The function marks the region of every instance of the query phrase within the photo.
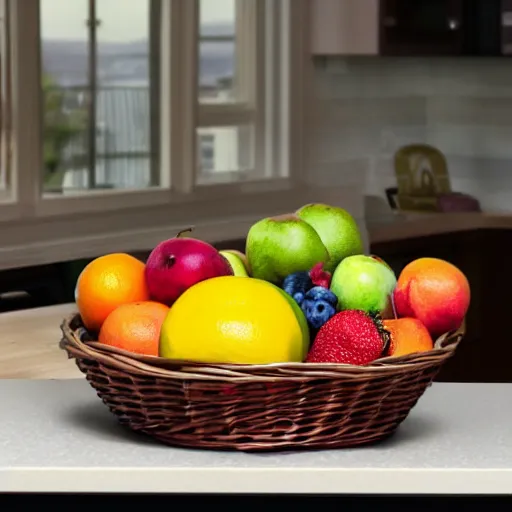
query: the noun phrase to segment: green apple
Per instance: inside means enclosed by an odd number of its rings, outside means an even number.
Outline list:
[[[249,230],[246,243],[246,254],[253,277],[268,281],[275,284],[280,284],[287,275],[301,271],[309,271],[316,263],[329,261],[329,254],[316,231],[307,223],[294,214],[285,214],[280,216],[265,218],[255,223]]]
[[[218,252],[227,260],[231,267],[233,271],[235,276],[249,277],[247,259],[245,255],[239,251],[235,250],[222,250]]]
[[[337,207],[319,203],[305,205],[296,212],[299,218],[311,225],[319,235],[330,256],[330,260],[323,268],[332,273],[342,259],[348,256],[362,254],[364,251],[362,238],[357,224],[353,217],[344,209]]]
[[[333,273],[330,289],[338,298],[338,309],[343,310],[354,309],[363,311],[383,313],[389,308],[390,298],[396,285],[397,279],[392,269],[384,262],[378,258],[365,255],[353,255],[343,259]]]

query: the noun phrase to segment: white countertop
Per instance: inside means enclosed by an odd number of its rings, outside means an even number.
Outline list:
[[[0,492],[124,492],[215,493],[408,494],[511,494],[512,487],[512,384],[434,384],[421,399],[393,438],[375,446],[348,450],[261,454],[190,450],[167,447],[128,431],[119,425],[86,381],[79,380],[0,380]]]

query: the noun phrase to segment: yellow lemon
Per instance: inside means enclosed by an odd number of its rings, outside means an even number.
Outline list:
[[[160,345],[160,356],[165,358],[210,363],[261,364],[303,361],[307,353],[309,340],[306,321],[300,308],[294,307],[283,291],[269,283],[258,279],[235,276],[223,276],[202,281],[185,291],[172,306],[161,328]]]

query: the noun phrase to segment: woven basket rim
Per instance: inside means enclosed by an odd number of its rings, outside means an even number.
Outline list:
[[[360,377],[367,374],[374,378],[383,377],[395,373],[402,373],[430,366],[436,361],[444,361],[453,355],[464,334],[464,328],[444,334],[436,340],[434,350],[397,357],[385,357],[374,361],[369,365],[361,366],[333,363],[274,363],[261,365],[200,363],[188,361],[175,361],[153,356],[143,356],[120,349],[103,345],[94,340],[82,342],[82,337],[87,334],[81,323],[80,315],[76,312],[63,319],[61,326],[63,336],[60,342],[60,348],[66,351],[70,358],[84,358],[97,361],[120,370],[153,377],[188,380],[228,380],[232,382],[249,381],[274,381],[278,380],[295,381],[305,381],[323,378],[344,379],[352,377]]]

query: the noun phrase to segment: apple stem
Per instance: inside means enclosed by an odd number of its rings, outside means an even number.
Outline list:
[[[392,293],[391,292],[390,297],[393,314],[395,320],[399,318],[398,317],[395,304],[394,298],[394,294]]]
[[[188,233],[193,231],[193,227],[189,227],[189,228],[179,231],[177,235],[176,234],[176,238],[180,238],[182,234]]]

